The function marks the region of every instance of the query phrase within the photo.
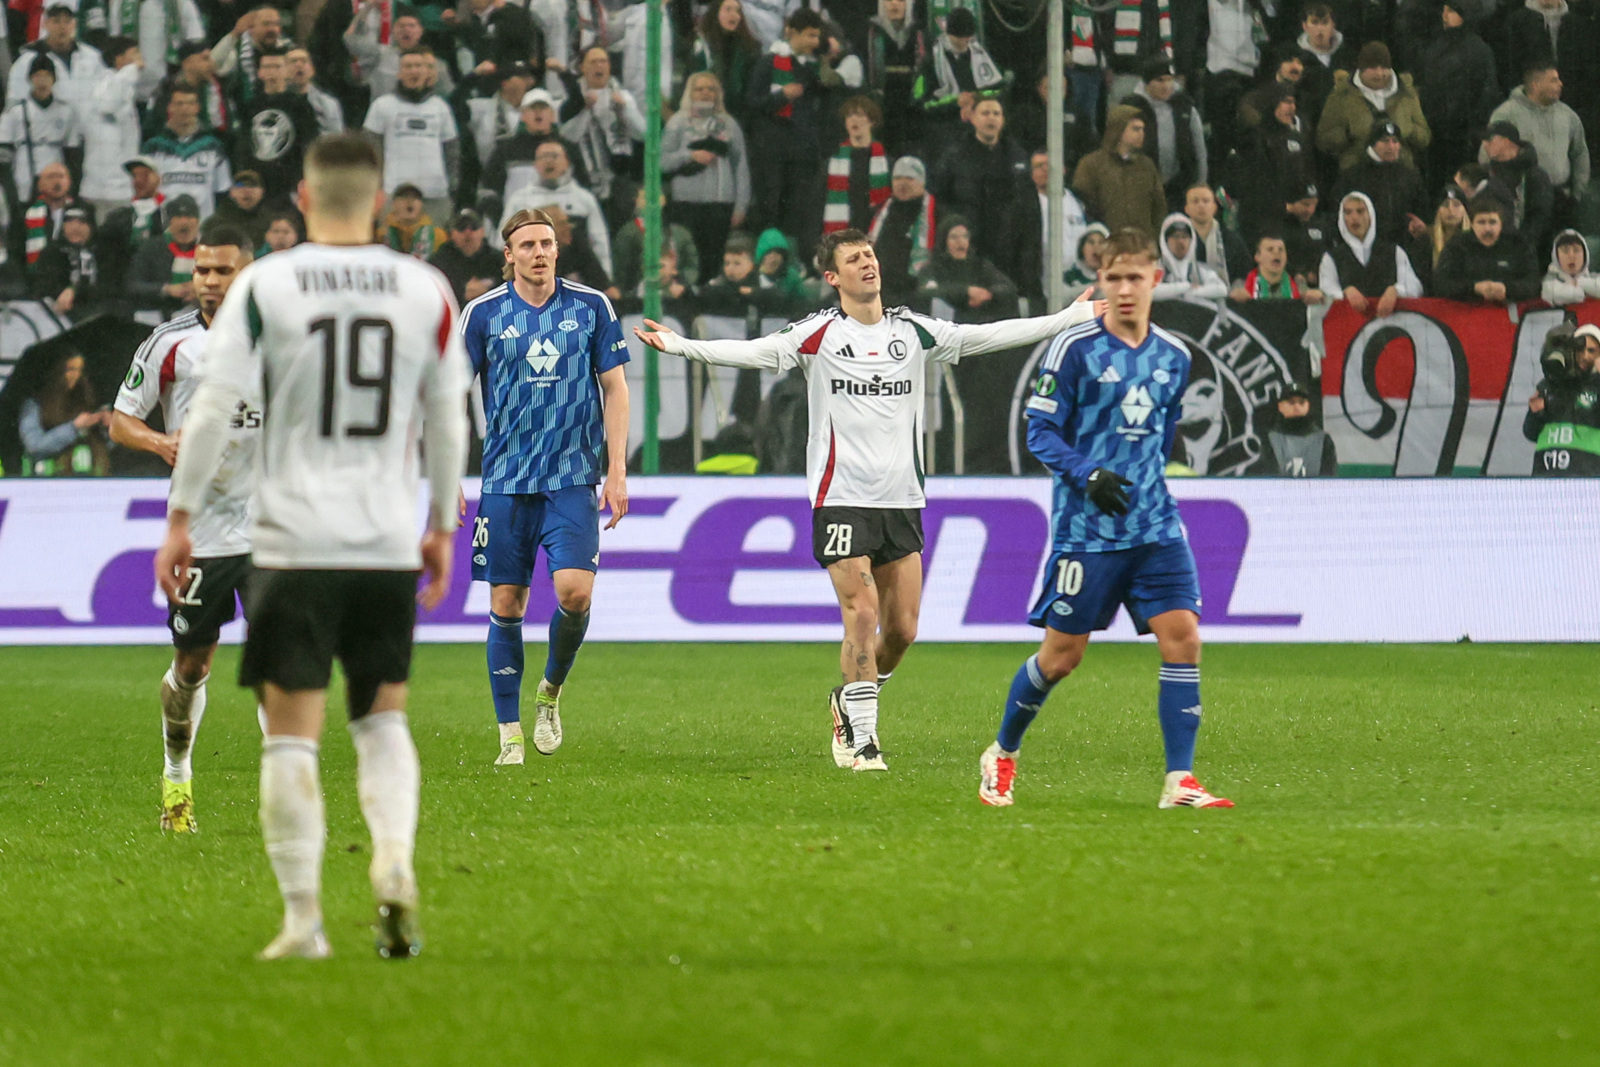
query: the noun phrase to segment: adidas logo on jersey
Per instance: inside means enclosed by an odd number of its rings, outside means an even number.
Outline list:
[[[1103,372],[1096,380],[1101,383],[1110,384],[1120,383],[1122,379],[1114,366],[1108,365]]]
[[[548,373],[554,369],[560,357],[560,352],[549,339],[532,341],[525,358],[535,373],[543,374]]]
[[[521,337],[520,332],[514,324],[507,327],[499,336],[502,340],[514,340]]]

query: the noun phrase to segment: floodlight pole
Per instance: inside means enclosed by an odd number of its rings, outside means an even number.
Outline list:
[[[1054,313],[1066,305],[1062,237],[1065,222],[1063,209],[1064,189],[1064,128],[1065,58],[1065,0],[1046,0],[1049,5],[1047,39],[1048,98],[1047,107],[1047,150],[1049,158],[1049,177],[1047,189],[1047,232],[1049,236],[1045,255],[1047,312]]]
[[[664,0],[647,0],[646,35],[644,181],[644,237],[641,270],[644,280],[644,316],[659,321],[662,311],[659,275],[662,241],[661,180],[661,35]],[[660,464],[658,428],[660,404],[659,363],[657,350],[644,346],[644,409],[641,466],[643,474],[659,474]]]

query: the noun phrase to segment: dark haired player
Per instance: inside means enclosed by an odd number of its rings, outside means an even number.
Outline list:
[[[844,683],[830,697],[833,726],[832,750],[837,766],[858,771],[887,770],[878,741],[878,694],[915,638],[921,600],[924,490],[921,423],[926,364],[1032,345],[1091,317],[1088,293],[1056,315],[982,325],[958,325],[882,305],[880,266],[868,237],[848,228],[823,237],[815,261],[826,282],[838,290],[841,306],[820,311],[770,336],[753,341],[694,341],[648,321],[639,338],[657,349],[711,364],[776,371],[802,367],[809,386],[808,489],[813,506],[813,555],[829,572],[842,612],[845,632],[840,659]]]
[[[1167,774],[1158,807],[1233,807],[1232,802],[1209,794],[1192,775],[1193,755],[1201,715],[1198,575],[1177,507],[1165,484],[1164,470],[1181,414],[1181,402],[1191,369],[1191,356],[1182,341],[1149,322],[1153,292],[1162,275],[1154,239],[1138,229],[1124,229],[1113,235],[1103,253],[1098,283],[1110,306],[1103,316],[1062,334],[1048,347],[1027,409],[1029,450],[1055,475],[1052,553],[1029,622],[1046,630],[1040,649],[1020,667],[1011,685],[998,738],[981,756],[980,800],[994,806],[1012,805],[1017,756],[1023,734],[1054,686],[1080,664],[1092,631],[1107,629],[1120,605],[1126,606],[1140,633],[1155,633],[1162,657],[1158,711],[1165,743]]]
[[[241,398],[228,423],[229,440],[221,465],[191,523],[195,558],[182,577],[179,597],[169,603],[168,620],[175,656],[159,687],[165,751],[160,824],[165,831],[198,832],[193,803],[191,754],[206,705],[206,684],[222,626],[236,617],[236,601],[242,603],[251,563],[248,525],[252,464],[261,422],[259,399]],[[193,284],[198,307],[159,326],[137,350],[114,405],[110,435],[117,444],[156,454],[170,465],[176,463],[180,433],[198,385],[195,370],[208,330],[231,285],[254,255],[247,235],[215,218],[202,227],[194,257]],[[158,404],[162,409],[164,433],[151,428],[146,421]]]

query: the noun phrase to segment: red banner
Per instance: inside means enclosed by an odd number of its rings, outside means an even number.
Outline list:
[[[1535,302],[1512,308],[1433,299],[1401,300],[1395,314],[1383,319],[1357,313],[1343,300],[1330,307],[1323,324],[1324,356],[1321,369],[1324,425],[1335,441],[1342,471],[1403,476],[1449,474],[1530,475],[1534,447],[1521,434],[1522,414],[1539,378],[1538,358],[1546,332],[1561,321],[1600,322],[1600,301],[1590,301],[1562,309]]]

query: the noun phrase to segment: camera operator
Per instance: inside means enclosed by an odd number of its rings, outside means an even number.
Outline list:
[[[1534,476],[1600,476],[1600,373],[1595,368],[1600,359],[1600,327],[1590,324],[1574,329],[1570,324],[1561,324],[1547,333],[1540,361],[1545,377],[1539,382],[1523,424],[1524,437],[1536,443],[1533,471]]]

